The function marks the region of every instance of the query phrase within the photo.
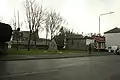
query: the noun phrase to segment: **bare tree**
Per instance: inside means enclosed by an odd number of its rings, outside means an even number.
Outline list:
[[[14,27],[13,37],[14,37],[17,42],[17,46],[16,47],[18,51],[19,48],[19,42],[21,37],[20,28],[22,25],[20,25],[19,16],[19,11],[17,11],[17,17],[14,10],[14,18],[12,20],[12,24]],[[22,24],[22,23],[21,22],[21,24]],[[18,25],[17,26],[17,24],[18,24]]]
[[[45,20],[45,11],[41,5],[39,8],[39,6],[35,4],[35,0],[34,1],[30,0],[26,0],[25,8],[26,10],[26,15],[29,28],[30,31],[28,43],[28,52],[30,49],[31,37],[33,33],[35,36],[35,47],[36,45],[36,33],[38,33],[38,30],[42,28],[41,24],[44,24]]]
[[[49,43],[47,43],[49,32],[49,18],[47,18],[45,22],[45,26],[46,36],[46,45]]]
[[[18,16],[17,14],[18,20],[18,27],[16,31],[16,32],[17,37],[16,35],[17,42],[17,51],[19,48],[19,42],[21,37],[20,28],[21,27],[20,24],[19,15],[19,11],[17,11]]]
[[[62,26],[60,25],[64,24],[65,20],[59,15],[61,14],[56,12],[56,11],[52,10],[50,13],[49,12],[47,17],[46,21],[47,19],[46,23],[47,27],[45,28],[49,28],[45,30],[48,30],[45,32],[49,32],[51,36],[51,41],[53,39],[55,35],[59,34],[59,32]]]

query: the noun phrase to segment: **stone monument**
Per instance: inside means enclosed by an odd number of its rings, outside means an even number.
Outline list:
[[[48,50],[51,51],[57,51],[58,50],[57,45],[55,40],[54,39],[49,43],[49,47]]]

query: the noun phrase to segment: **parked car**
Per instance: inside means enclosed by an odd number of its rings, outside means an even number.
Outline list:
[[[107,51],[109,52],[113,52],[113,54],[120,54],[120,50],[118,46],[111,46],[105,49],[109,50]]]
[[[120,55],[120,49],[118,49],[117,51],[116,49],[116,54],[119,55]]]

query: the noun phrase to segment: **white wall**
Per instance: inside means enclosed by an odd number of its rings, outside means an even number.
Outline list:
[[[90,43],[94,43],[94,40],[92,39],[86,39],[86,45],[89,45]]]
[[[116,45],[120,47],[120,33],[108,33],[104,35],[106,40],[106,47],[112,46]]]

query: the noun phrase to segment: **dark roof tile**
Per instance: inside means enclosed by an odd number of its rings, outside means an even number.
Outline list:
[[[104,34],[111,33],[120,33],[120,28],[115,27],[115,28],[112,29],[108,31],[104,32]]]

